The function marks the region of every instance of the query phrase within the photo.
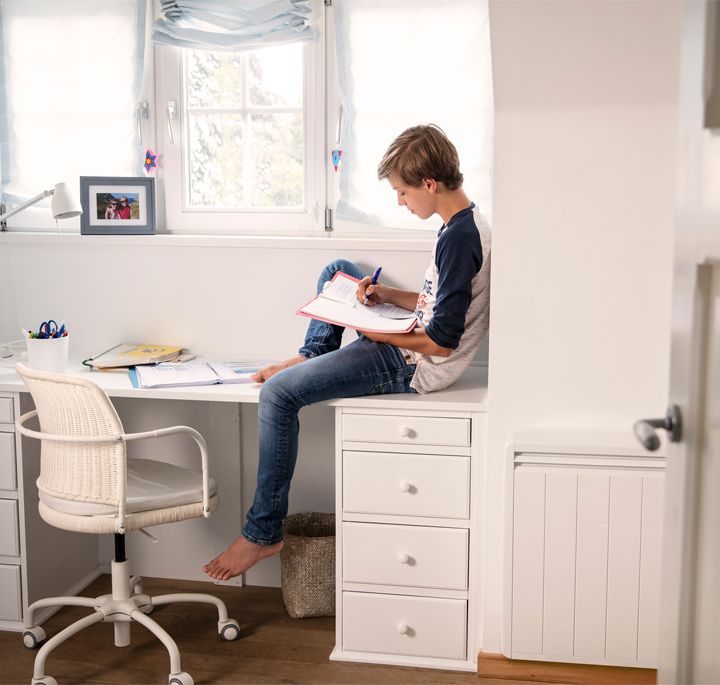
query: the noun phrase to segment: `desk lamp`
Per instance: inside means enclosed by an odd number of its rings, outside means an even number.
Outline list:
[[[7,231],[7,219],[42,200],[47,197],[52,196],[51,206],[52,214],[55,219],[66,219],[81,215],[82,211],[79,201],[72,196],[67,187],[66,183],[62,182],[55,185],[54,189],[45,190],[21,205],[7,212],[4,204],[0,204],[0,231]]]

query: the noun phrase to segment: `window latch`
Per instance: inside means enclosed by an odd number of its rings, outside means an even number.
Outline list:
[[[173,127],[173,123],[172,123],[176,116],[176,101],[172,100],[167,103],[166,115],[167,113],[167,124],[169,140],[172,145],[175,141]]]

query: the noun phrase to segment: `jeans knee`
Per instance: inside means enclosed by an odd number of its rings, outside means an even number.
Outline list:
[[[352,276],[359,277],[356,275],[363,272],[351,261],[344,259],[337,259],[328,263],[321,272],[320,279],[323,282],[330,280],[339,270]]]
[[[292,390],[292,384],[288,382],[282,374],[275,374],[261,386],[259,397],[259,407],[261,411],[271,408],[279,409],[287,411],[295,409],[296,404]]]

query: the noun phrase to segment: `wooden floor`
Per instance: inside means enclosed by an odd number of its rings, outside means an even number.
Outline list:
[[[160,607],[151,614],[175,639],[180,649],[183,669],[193,677],[197,685],[214,683],[241,684],[281,684],[384,685],[410,683],[448,685],[511,685],[520,681],[480,679],[472,673],[371,665],[329,661],[328,657],[334,645],[334,618],[290,619],[285,610],[278,588],[216,586],[210,583],[145,579],[144,591],[150,595],[177,592],[210,592],[226,601],[229,614],[241,624],[241,638],[234,642],[225,642],[217,636],[215,607],[183,604]],[[100,623],[76,635],[52,652],[46,663],[46,674],[54,677],[60,685],[121,684],[125,685],[166,684],[169,672],[169,661],[166,650],[159,641],[141,626],[132,624],[132,645],[125,648],[114,648],[112,625]],[[23,647],[19,633],[0,632],[0,684],[30,684],[35,652]],[[87,609],[65,608],[43,624],[49,637],[68,624],[87,614]],[[81,594],[93,596],[109,593],[109,576],[102,576]]]

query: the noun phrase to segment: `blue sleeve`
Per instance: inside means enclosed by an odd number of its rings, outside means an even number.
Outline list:
[[[445,348],[456,349],[464,331],[465,317],[472,298],[472,280],[480,269],[483,261],[482,250],[479,233],[473,221],[447,228],[438,240],[436,252],[436,266],[438,273],[437,294],[432,317],[425,330],[428,336],[438,345]]]

